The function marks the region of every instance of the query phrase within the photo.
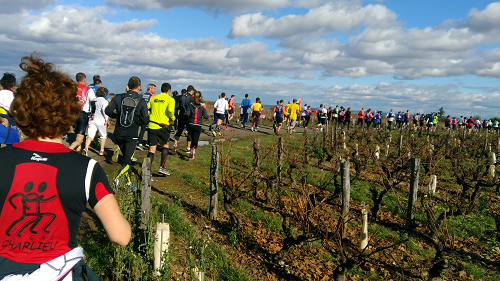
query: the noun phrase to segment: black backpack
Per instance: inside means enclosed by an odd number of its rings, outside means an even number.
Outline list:
[[[132,99],[134,98],[128,97],[124,97],[121,102],[121,109],[119,121],[121,126],[125,127],[129,127],[133,125],[135,123],[137,123],[138,116],[136,116],[136,109],[142,99],[143,98]]]

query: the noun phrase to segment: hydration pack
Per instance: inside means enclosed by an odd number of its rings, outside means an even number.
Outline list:
[[[141,99],[141,98],[134,99],[130,97],[125,97],[122,99],[121,106],[121,111],[119,121],[121,126],[125,127],[129,127],[135,123],[136,123],[136,109]]]

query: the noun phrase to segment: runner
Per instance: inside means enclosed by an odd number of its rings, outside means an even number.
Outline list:
[[[420,115],[420,121],[419,119],[421,130],[425,129],[425,114],[423,113],[421,114]]]
[[[343,129],[345,124],[344,125],[345,121],[345,110],[343,106],[341,106],[340,109],[339,113],[338,124],[339,128]]]
[[[468,129],[469,133],[471,132],[474,122],[474,120],[471,115],[470,118],[469,117],[466,121],[466,129]]]
[[[11,103],[14,98],[14,94],[13,89],[16,83],[16,79],[14,74],[9,73],[5,73],[0,81],[0,83],[3,89],[0,92],[0,144],[12,145],[20,141],[20,139],[16,124],[14,119],[10,112]]]
[[[91,119],[89,120],[87,137],[84,150],[82,151],[83,155],[88,156],[88,149],[92,140],[95,136],[97,132],[99,132],[100,140],[100,145],[99,156],[107,155],[104,150],[107,137],[107,123],[108,117],[105,113],[105,109],[109,103],[105,98],[108,94],[108,89],[103,87],[97,89],[96,96],[97,96],[96,103],[96,109],[95,113]]]
[[[366,113],[365,116],[366,129],[368,130],[370,128],[372,121],[373,117],[373,113],[371,112],[371,108],[369,108]]]
[[[275,114],[276,125],[274,129],[274,133],[279,136],[279,132],[281,128],[285,114],[285,109],[283,105],[284,100],[280,100],[277,105],[273,108],[273,111]]]
[[[174,109],[174,121],[171,127],[171,128],[173,128],[172,132],[177,130],[178,118],[178,111]],[[172,98],[174,98],[174,100],[177,104],[177,100],[179,96],[178,91],[173,91],[172,94]],[[184,89],[182,89],[183,92],[187,91]]]
[[[358,121],[357,126],[361,128],[362,130],[364,126],[364,121],[365,115],[364,108],[362,108],[358,113]]]
[[[0,280],[85,280],[81,273],[77,275],[71,271],[73,267],[87,267],[83,261],[83,249],[77,245],[77,237],[80,221],[87,205],[92,208],[102,224],[110,241],[122,246],[127,245],[131,237],[131,228],[126,219],[122,216],[104,171],[97,162],[74,152],[62,144],[62,136],[68,132],[73,123],[79,116],[81,105],[75,96],[78,86],[70,77],[56,70],[55,65],[41,61],[34,52],[30,57],[24,57],[20,66],[22,70],[26,72],[11,104],[11,108],[20,129],[27,139],[12,146],[0,149],[0,158],[6,160],[0,162],[0,201],[3,207],[0,214],[1,241],[11,241],[0,245]],[[49,103],[45,101],[58,101]]]
[[[392,124],[394,120],[395,115],[393,111],[393,109],[391,109],[389,113],[388,113],[386,117],[387,117],[387,124],[388,124],[387,128],[389,132],[392,131]]]
[[[340,110],[339,105],[335,105],[337,106],[333,109],[332,114],[332,122],[336,123],[333,125],[335,126],[337,126],[335,127],[340,128],[339,119],[339,114]]]
[[[288,101],[287,105],[285,107],[285,120],[284,120],[287,124],[287,128],[289,125],[289,115],[290,111],[289,108],[291,105],[290,101]]]
[[[347,125],[347,129],[350,130],[351,120],[351,109],[349,106],[348,108],[344,115],[345,119],[345,121],[344,121]]]
[[[455,131],[457,130],[457,125],[458,121],[455,116],[454,118],[453,116],[452,122],[451,120],[452,130]]]
[[[452,121],[452,117],[451,119],[450,115],[448,115],[445,120],[444,124],[445,126],[445,130],[449,131],[451,127]]]
[[[263,109],[259,96],[256,98],[256,102],[252,104],[251,108],[252,110],[253,124],[251,129],[253,133],[254,132],[258,131],[258,125],[261,113]]]
[[[323,104],[320,104],[320,108],[317,109],[316,112],[318,120],[318,129],[319,127],[322,132],[324,127],[326,123],[327,113],[327,109],[323,107]]]
[[[410,118],[410,113],[408,109],[407,111],[404,115],[404,128],[409,128],[408,126]]]
[[[217,119],[216,127],[213,131],[214,138],[218,134],[220,136],[222,135],[221,130],[221,125],[225,117],[225,113],[228,109],[228,102],[225,98],[225,93],[221,93],[220,98],[215,102],[214,106],[215,112],[215,116]]]
[[[376,109],[375,112],[373,119],[374,119],[374,129],[377,129],[378,130],[381,124],[381,117],[382,111],[380,111],[380,114]]]
[[[228,121],[226,125],[226,130],[227,128],[227,127],[230,123],[230,122],[234,117],[235,106],[234,101],[235,95],[231,95],[231,97],[228,103],[228,108],[229,108],[228,112],[229,116],[228,117]]]
[[[200,102],[204,99],[203,98],[201,92],[197,91],[195,94],[194,99],[190,106],[189,123],[188,130],[192,140],[191,145],[191,152],[192,156],[191,159],[195,159],[195,152],[198,145],[199,138],[201,133],[202,118],[209,119],[206,109],[206,105]],[[235,96],[233,94],[232,98]]]
[[[158,173],[168,176],[171,175],[165,166],[169,151],[170,131],[170,122],[175,119],[175,98],[170,97],[171,91],[171,85],[168,83],[163,83],[161,87],[161,93],[152,97],[147,104],[150,112],[150,118],[148,126],[149,130],[148,129],[149,151],[147,156],[151,161],[151,169],[152,167],[157,145],[160,144],[162,148],[161,153],[161,160]]]
[[[306,110],[304,112],[305,115],[304,116],[305,123],[304,124],[304,128],[307,128],[308,125],[312,114],[312,110],[311,110],[310,106],[307,106]]]
[[[140,150],[145,150],[147,145],[147,139],[144,146],[143,144],[145,131],[146,133],[148,126],[147,124],[141,126],[139,135],[138,139],[138,143],[136,148]],[[147,87],[147,92],[143,94],[142,95],[147,104],[149,101],[155,95],[156,91],[156,85],[154,84],[148,84]]]
[[[242,118],[242,123],[241,127],[244,129],[246,128],[246,124],[249,120],[249,110],[251,110],[251,101],[248,97],[250,96],[247,94],[245,94],[245,99],[242,100],[240,107],[241,107],[242,115],[241,120]]]
[[[121,177],[125,175],[129,185],[131,185],[130,174],[130,166],[138,139],[138,131],[140,125],[149,123],[148,109],[144,99],[139,96],[138,92],[141,92],[141,82],[139,78],[134,76],[129,79],[128,83],[129,91],[123,94],[115,96],[106,108],[105,112],[109,117],[118,119],[117,120],[114,131],[114,135],[117,143],[123,155],[122,165],[117,176],[115,177],[114,182],[115,186],[117,186]],[[133,116],[133,120],[129,118]],[[135,107],[131,105],[133,103]]]
[[[294,129],[297,123],[297,117],[299,116],[300,112],[300,108],[298,104],[297,103],[297,99],[293,99],[293,103],[290,107],[290,115],[289,113],[290,121],[290,127],[288,127],[288,133],[291,138],[293,130]]]
[[[187,117],[189,113],[189,105],[192,101],[192,95],[196,92],[195,88],[190,84],[187,88],[186,92],[179,97],[178,102],[175,103],[175,110],[178,111],[178,127],[175,135],[173,149],[173,153],[176,154],[177,150],[178,141],[184,130],[187,129],[188,123],[188,119]],[[188,134],[187,137],[187,143],[186,152],[190,151],[189,150],[191,140]]]
[[[304,104],[304,106],[301,106],[301,112],[299,126],[303,126],[305,119],[305,112],[307,108],[307,104]]]
[[[82,108],[79,117],[75,123],[75,128],[76,140],[71,144],[69,148],[78,152],[81,150],[81,145],[83,142],[89,119],[89,117],[95,113],[95,104],[96,98],[94,90],[86,85],[87,81],[85,74],[80,72],[76,75],[76,79],[78,86],[77,97],[79,98]]]

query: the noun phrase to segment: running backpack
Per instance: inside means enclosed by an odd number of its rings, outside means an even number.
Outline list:
[[[136,114],[136,109],[141,99],[141,98],[134,99],[130,97],[126,97],[122,99],[121,106],[121,111],[119,121],[120,121],[120,125],[124,127],[129,127],[135,123],[137,118],[135,112]]]

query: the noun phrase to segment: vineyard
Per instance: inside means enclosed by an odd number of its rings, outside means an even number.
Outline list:
[[[288,137],[267,136],[233,141],[229,133],[211,146],[199,147],[201,161],[190,167],[182,157],[171,161],[177,168],[171,170],[185,186],[200,192],[188,195],[173,188],[164,189],[152,187],[158,195],[152,195],[150,228],[166,214],[165,220],[173,225],[173,240],[165,259],[162,278],[144,272],[152,272],[152,237],[147,230],[124,250],[109,248],[107,253],[95,240],[86,240],[83,248],[99,247],[103,256],[111,255],[122,275],[101,274],[101,278],[120,280],[129,275],[132,280],[196,280],[192,269],[204,270],[207,280],[444,280],[497,280],[499,274],[500,234],[499,183],[495,153],[500,150],[500,138],[493,133],[408,131],[390,133],[383,130],[352,130],[343,132],[328,126],[324,131],[311,130]],[[125,190],[121,195],[120,205],[135,223],[134,228],[140,228],[140,195],[131,198]],[[184,218],[177,218],[173,209],[188,213]]]
[[[280,277],[287,280],[353,280],[367,278],[381,280],[417,280],[448,277],[447,279],[496,280],[498,267],[500,216],[498,205],[499,184],[495,171],[496,160],[494,152],[500,149],[498,135],[483,133],[430,133],[410,130],[396,134],[376,130],[343,132],[331,129],[298,136],[279,138],[255,139],[252,147],[241,147],[235,142],[225,142],[220,145],[220,176],[219,183],[224,199],[224,210],[228,213],[230,226],[237,231],[240,249],[248,249],[250,254],[260,258],[263,265]],[[361,233],[363,212],[368,214],[368,237]],[[359,245],[367,240],[367,246]]]

